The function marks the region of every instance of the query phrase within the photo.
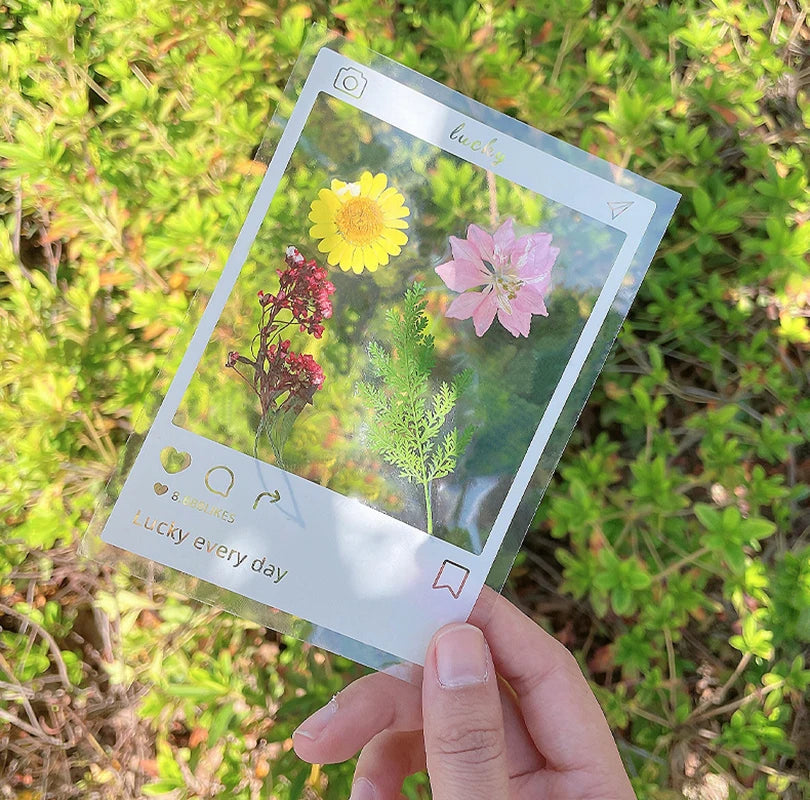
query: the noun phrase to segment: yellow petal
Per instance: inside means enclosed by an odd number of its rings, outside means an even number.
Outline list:
[[[346,182],[336,179],[332,179],[331,184],[330,184],[332,192],[337,192],[337,191],[347,186]],[[326,192],[330,191],[326,189],[322,189],[318,194],[321,195]]]
[[[381,194],[378,199],[381,205],[387,200],[393,196],[399,194],[398,190],[392,186],[388,186]]]
[[[381,196],[378,200],[382,209],[385,210],[395,210],[404,207],[404,199],[403,195],[396,191],[392,195],[384,196],[386,195]]]
[[[332,190],[323,187],[318,194],[318,198],[315,202],[321,202],[328,208],[334,211],[338,210],[341,204],[339,196]]]
[[[370,271],[375,271],[379,263],[379,260],[373,247],[369,246],[362,247],[363,253],[363,262],[366,268]]]
[[[354,272],[358,274],[362,272],[364,264],[363,263],[363,248],[359,247],[355,247],[352,253],[351,260],[351,265]]]
[[[386,228],[402,229],[403,230],[408,228],[409,226],[407,222],[401,219],[392,219],[384,218],[384,223]]]
[[[321,222],[313,226],[310,230],[310,235],[314,238],[322,239],[329,236],[337,231],[337,227],[334,223],[330,222],[325,223]]]
[[[378,260],[379,265],[383,266],[388,264],[390,259],[387,251],[384,245],[377,241],[370,243]]]
[[[400,254],[401,250],[401,247],[387,240],[382,240],[382,245],[386,250],[387,253],[392,256],[396,256]]]
[[[350,248],[346,242],[341,239],[334,247],[331,252],[334,256],[334,260],[332,264],[340,263],[341,268],[347,268],[348,266],[347,254],[350,253]]]
[[[379,237],[384,241],[388,241],[396,245],[405,245],[409,239],[402,231],[390,228],[386,228]]]
[[[323,252],[331,250],[337,247],[340,243],[344,241],[342,237],[339,233],[333,233],[324,237],[321,243],[325,249],[321,251]],[[320,243],[319,248],[320,250]]]
[[[368,196],[373,182],[372,174],[368,171],[364,171],[360,177],[359,182],[360,196]]]
[[[378,173],[373,177],[368,197],[372,199],[378,199],[380,195],[386,187],[388,180],[387,176],[383,173]]]
[[[316,225],[328,225],[334,222],[334,215],[322,212],[311,212],[307,218]]]
[[[393,209],[382,209],[383,214],[386,218],[390,218],[401,219],[409,216],[410,210],[406,207],[401,206]]]
[[[314,200],[310,207],[309,219],[315,222],[326,222],[333,221],[336,213],[340,206],[340,204],[333,206],[326,202],[319,200]]]

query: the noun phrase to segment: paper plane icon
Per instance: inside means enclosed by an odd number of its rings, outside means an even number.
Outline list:
[[[634,201],[608,201],[607,204],[611,212],[611,218],[615,219],[623,213],[634,204]]]

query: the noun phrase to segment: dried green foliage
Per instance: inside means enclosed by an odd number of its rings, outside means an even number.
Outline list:
[[[434,365],[434,339],[426,331],[429,321],[426,314],[425,286],[416,282],[405,292],[402,309],[388,309],[386,319],[391,335],[389,349],[376,342],[369,343],[370,369],[379,382],[361,382],[359,389],[373,414],[368,435],[371,448],[399,470],[400,477],[423,487],[424,493],[428,535],[433,533],[431,486],[433,481],[451,474],[474,434],[473,425],[463,428],[451,427],[440,437],[448,417],[473,378],[472,370],[465,369],[448,382],[441,382],[433,395],[429,397],[431,376]]]

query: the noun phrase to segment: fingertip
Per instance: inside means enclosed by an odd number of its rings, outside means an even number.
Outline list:
[[[442,689],[456,689],[486,683],[492,671],[491,658],[486,641],[480,629],[467,623],[453,623],[438,630],[432,641],[432,675]]]
[[[337,712],[338,709],[336,697],[333,697],[327,704],[319,709],[307,718],[299,726],[293,733],[293,739],[297,736],[306,739],[313,741],[317,740],[332,720]]]
[[[399,800],[402,796],[402,784],[406,777],[425,768],[425,759],[423,741],[421,730],[404,733],[382,732],[364,747],[358,760],[351,796],[351,800],[366,800],[366,795],[376,800]]]
[[[321,760],[319,756],[322,748],[318,748],[318,741],[334,718],[338,710],[337,700],[334,696],[329,702],[305,719],[292,734],[293,749],[298,757],[311,763],[317,763]]]
[[[349,800],[378,800],[376,789],[372,783],[367,778],[360,778],[353,783]]]
[[[359,679],[345,688],[325,706],[303,721],[293,734],[293,748],[298,756],[311,763],[337,763],[352,757],[382,730],[412,731],[422,727],[421,692],[419,688],[383,674],[376,673]]]
[[[508,777],[504,723],[497,678],[487,643],[481,629],[466,623],[454,623],[439,630],[433,638],[426,660],[423,690],[423,710],[425,743],[428,770],[435,797],[462,798],[507,797]]]

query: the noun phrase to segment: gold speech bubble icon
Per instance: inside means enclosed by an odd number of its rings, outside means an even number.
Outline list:
[[[235,479],[233,471],[229,467],[222,465],[217,465],[208,470],[205,476],[205,484],[207,489],[214,494],[227,498],[234,484]]]

